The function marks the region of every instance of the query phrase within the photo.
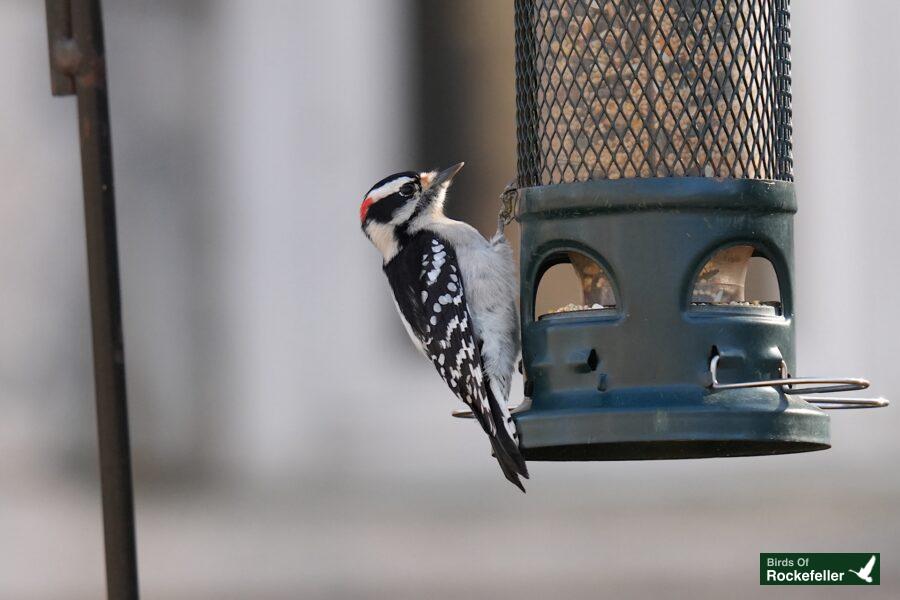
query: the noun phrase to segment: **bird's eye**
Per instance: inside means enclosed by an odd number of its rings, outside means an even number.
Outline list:
[[[407,198],[411,197],[415,194],[416,188],[412,182],[408,182],[402,186],[399,190],[400,195]]]

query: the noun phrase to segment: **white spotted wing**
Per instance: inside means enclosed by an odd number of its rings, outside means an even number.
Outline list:
[[[436,236],[430,236],[419,248],[421,256],[421,265],[419,297],[421,302],[424,324],[423,344],[427,354],[452,391],[474,411],[483,428],[491,434],[495,434],[495,426],[490,411],[479,349],[475,340],[472,324],[466,303],[462,278],[453,249],[444,241]]]

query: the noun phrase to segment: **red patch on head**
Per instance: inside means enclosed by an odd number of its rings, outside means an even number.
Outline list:
[[[364,222],[367,212],[369,208],[375,201],[370,197],[366,197],[362,203],[360,207],[360,219],[361,223]]]

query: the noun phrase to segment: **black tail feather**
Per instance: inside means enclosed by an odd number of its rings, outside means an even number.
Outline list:
[[[529,474],[525,460],[518,445],[517,440],[511,437],[500,420],[502,416],[497,419],[496,427],[498,431],[498,438],[507,454],[514,464],[518,473],[523,477],[529,479]]]
[[[491,437],[493,452],[506,478],[525,493],[525,489],[519,478],[519,474],[527,479],[529,476],[525,462],[516,441],[509,433],[504,422],[505,418],[497,401],[488,384],[486,389],[494,427],[496,434]]]
[[[493,449],[493,453],[497,460],[503,473],[507,480],[520,489],[524,494],[526,491],[518,475],[518,471],[515,463],[508,455],[498,439],[490,437],[491,444]]]
[[[489,383],[486,387],[488,399],[497,439],[505,454],[512,462],[517,473],[527,479],[529,475],[524,458],[521,453],[517,440],[512,438],[508,431],[504,422],[504,417],[497,399],[492,392]]]
[[[506,478],[524,492],[526,491],[518,476],[520,470],[515,460],[511,457],[509,452],[501,440],[490,433],[491,428],[491,424],[487,422],[483,413],[477,411],[473,411],[477,420],[488,435],[493,450],[492,454],[497,460]],[[504,427],[495,423],[494,428],[498,436],[502,436],[502,438],[510,439]],[[515,441],[510,440],[514,446]],[[517,445],[516,452],[518,452]]]

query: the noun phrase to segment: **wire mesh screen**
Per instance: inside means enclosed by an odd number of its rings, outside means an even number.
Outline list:
[[[597,179],[696,176],[792,180],[789,0],[515,0],[516,35],[517,121],[519,186],[528,186]]]

